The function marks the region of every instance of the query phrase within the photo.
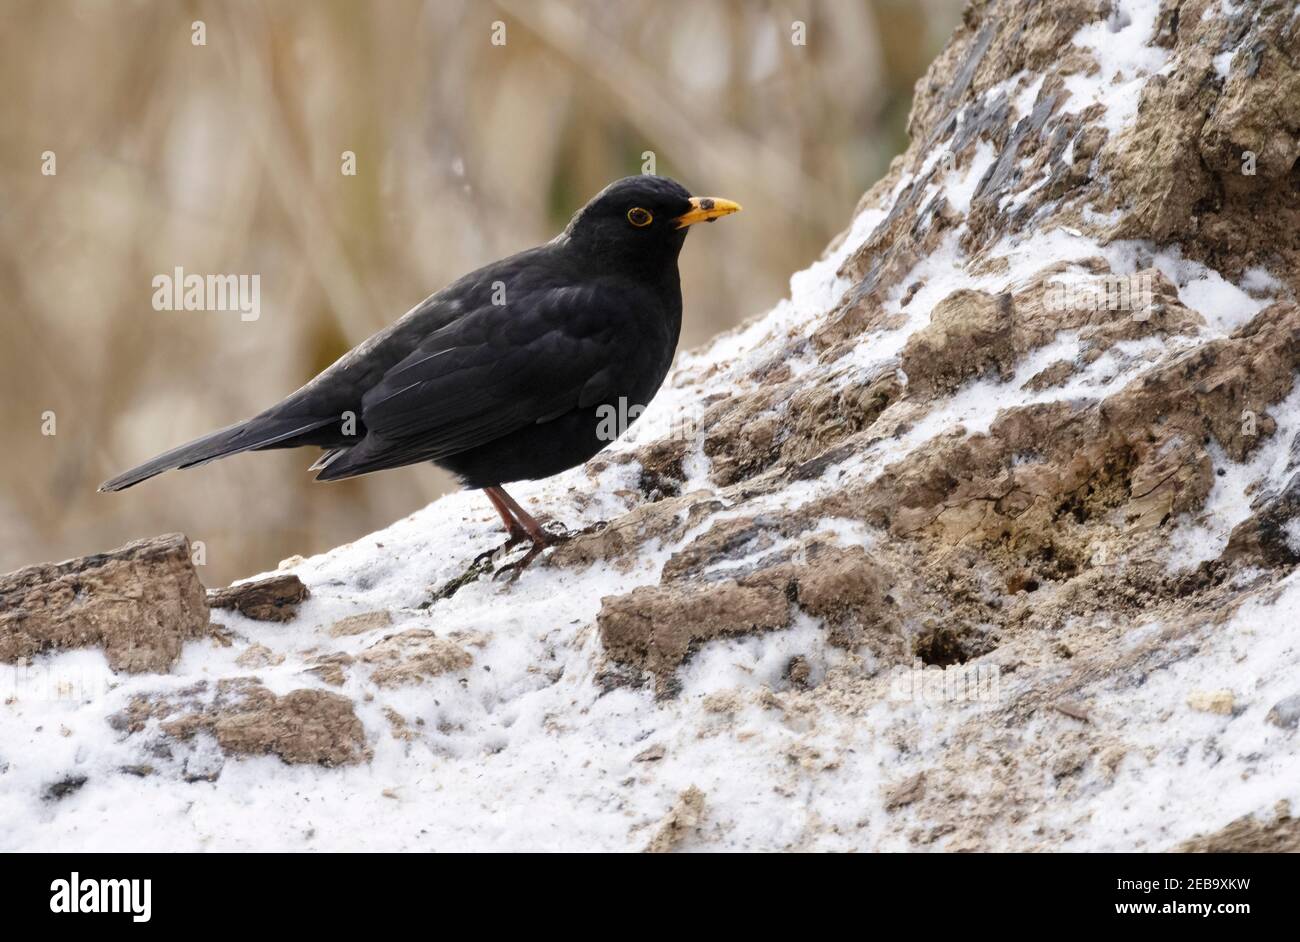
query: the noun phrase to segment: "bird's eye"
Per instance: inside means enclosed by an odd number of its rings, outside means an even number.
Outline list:
[[[640,207],[634,207],[628,211],[627,216],[628,221],[635,227],[642,228],[650,225],[653,221],[653,215],[647,210]]]

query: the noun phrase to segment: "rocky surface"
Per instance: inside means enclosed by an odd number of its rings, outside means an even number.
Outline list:
[[[338,694],[312,689],[297,689],[278,697],[251,678],[232,678],[219,681],[210,697],[206,682],[172,695],[137,695],[124,711],[109,718],[111,726],[131,736],[150,728],[152,719],[161,735],[152,747],[155,754],[171,756],[171,747],[165,740],[183,742],[192,740],[200,731],[212,735],[221,751],[233,756],[274,754],[287,763],[306,763],[330,766],[357,762],[365,756],[365,733],[349,699]]]
[[[501,541],[492,509],[476,494],[453,495],[357,544],[285,566],[311,590],[290,618],[273,626],[224,609],[214,637],[190,642],[168,678],[111,676],[93,651],[42,656],[48,684],[20,678],[1,715],[0,808],[10,822],[43,808],[42,826],[10,825],[8,846],[85,847],[87,832],[134,847],[973,850],[1247,850],[1292,847],[1300,778],[1296,736],[1300,535],[1300,137],[1300,20],[1289,3],[1216,0],[978,0],[916,91],[909,148],[861,201],[845,234],[791,284],[790,300],[678,362],[667,386],[626,438],[583,468],[511,492],[578,533],[505,585],[472,560]],[[83,781],[51,804],[50,782]],[[48,696],[71,675],[80,681],[71,697]]]
[[[206,635],[209,618],[205,591],[192,562],[189,542],[179,533],[131,543],[115,551],[62,562],[29,567],[0,577],[0,662],[15,664],[52,650],[95,647],[102,649],[112,669],[130,672],[166,672],[180,655],[184,641]]]

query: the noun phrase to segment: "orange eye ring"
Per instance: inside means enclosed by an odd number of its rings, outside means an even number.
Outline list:
[[[639,207],[632,207],[627,214],[627,218],[630,224],[638,228],[643,228],[650,225],[653,221],[653,215],[646,209]]]

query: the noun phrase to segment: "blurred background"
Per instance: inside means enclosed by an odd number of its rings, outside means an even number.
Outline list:
[[[552,237],[584,201],[614,178],[641,172],[649,150],[659,173],[676,177],[695,193],[730,197],[746,207],[734,223],[693,234],[682,256],[686,348],[761,312],[785,295],[790,274],[808,265],[848,222],[855,202],[901,149],[913,85],[959,20],[961,0],[809,0],[803,3],[388,0],[384,2],[170,2],[166,0],[3,0],[0,4],[0,90],[0,293],[0,407],[5,421],[0,477],[0,571],[112,548],[132,538],[179,530],[207,547],[203,580],[212,587],[360,537],[415,510],[453,485],[435,469],[417,466],[339,484],[315,485],[305,470],[315,452],[265,452],[166,475],[118,495],[96,494],[98,482],[167,448],[250,415],[290,392],[353,346],[461,273]],[[155,311],[153,279],[178,267],[187,273],[261,275],[261,316],[248,322],[236,311]],[[355,176],[341,173],[343,151],[355,153]]]

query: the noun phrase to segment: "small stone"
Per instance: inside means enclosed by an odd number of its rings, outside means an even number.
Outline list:
[[[84,786],[89,779],[83,775],[70,775],[46,786],[42,794],[43,799],[47,801],[59,801],[74,793]]]
[[[354,663],[354,658],[343,651],[331,654],[316,656],[310,660],[311,666],[306,669],[305,673],[310,673],[320,678],[324,682],[333,686],[341,686],[346,682],[347,676],[346,669]]]
[[[253,620],[264,621],[286,622],[296,617],[298,605],[311,594],[296,574],[285,574],[209,592],[208,603],[212,609],[232,609]]]
[[[1232,715],[1235,703],[1233,691],[1224,689],[1212,691],[1194,691],[1187,699],[1188,706],[1197,711],[1222,715]]]
[[[793,686],[800,689],[808,689],[812,669],[803,655],[796,655],[789,660],[784,671],[785,679]]]
[[[925,776],[923,772],[915,775],[905,780],[888,790],[885,795],[885,810],[892,811],[913,803],[923,797],[925,790]]]
[[[1287,729],[1295,729],[1300,723],[1300,694],[1295,694],[1280,701],[1272,707],[1266,717],[1267,721],[1280,728]]]
[[[244,650],[236,659],[236,664],[241,667],[252,669],[282,664],[285,659],[283,655],[277,654],[262,644],[254,643]]]
[[[333,637],[340,637],[354,635],[377,629],[388,627],[392,624],[392,617],[390,612],[386,610],[378,610],[347,616],[333,623],[329,629],[329,634]]]
[[[1090,715],[1087,709],[1082,705],[1072,701],[1066,701],[1062,700],[1052,704],[1053,708],[1058,712],[1066,716],[1084,723],[1090,722]]]
[[[687,836],[697,831],[704,817],[705,811],[705,794],[697,787],[693,785],[681,793],[677,801],[661,821],[646,850],[651,853],[664,853],[674,851]]]

